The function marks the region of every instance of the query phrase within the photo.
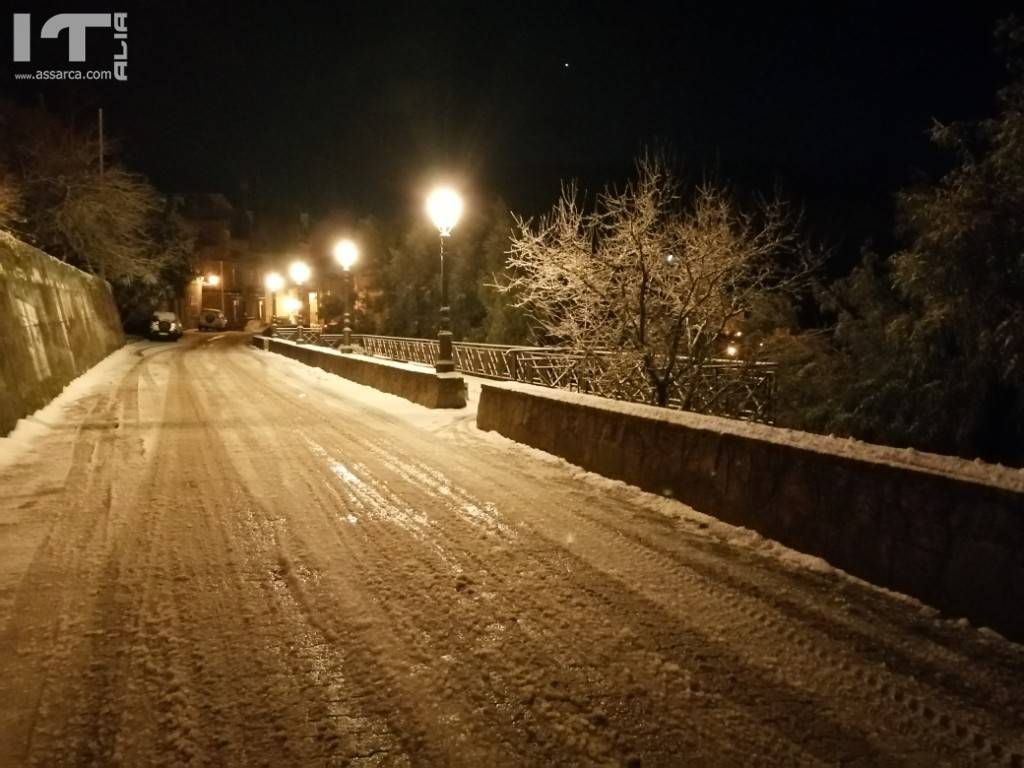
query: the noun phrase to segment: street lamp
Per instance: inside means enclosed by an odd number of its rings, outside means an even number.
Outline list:
[[[300,308],[305,309],[305,299],[303,295],[304,291],[302,287],[310,278],[312,273],[310,267],[304,262],[300,260],[296,260],[289,266],[289,275],[292,281],[297,285],[299,294],[299,304]],[[308,324],[308,313],[304,313],[306,318]],[[301,338],[301,334],[297,334],[297,338]]]
[[[271,272],[266,275],[265,280],[266,289],[270,292],[271,296],[270,319],[272,326],[277,315],[276,308],[276,293],[282,289],[284,285],[284,278],[279,274],[275,272]]]
[[[352,352],[350,319],[351,289],[352,278],[351,268],[358,259],[358,247],[352,240],[344,239],[337,242],[334,247],[333,254],[344,272],[343,287],[343,301],[344,305],[343,328],[343,343],[339,351],[348,353]]]
[[[441,281],[441,303],[438,335],[439,347],[439,355],[434,368],[439,373],[455,371],[452,351],[452,336],[450,322],[450,309],[448,299],[448,280],[445,262],[445,241],[460,218],[463,208],[463,201],[459,193],[450,187],[438,187],[430,193],[427,199],[426,208],[428,215],[440,233]]]

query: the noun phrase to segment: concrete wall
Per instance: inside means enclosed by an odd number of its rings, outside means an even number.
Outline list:
[[[651,492],[673,496],[700,511],[754,530],[803,552],[823,557],[830,563],[871,582],[907,593],[950,613],[996,629],[1020,641],[1024,638],[1024,472],[775,428],[664,410],[514,384],[483,384],[477,425],[559,456],[586,469],[639,486]]]
[[[298,345],[278,339],[256,336],[253,340],[254,345],[324,370],[350,380],[431,408],[460,408],[466,405],[465,380],[458,374],[437,374],[431,370],[393,361],[343,354],[321,347]]]
[[[0,231],[0,436],[8,434],[18,419],[45,405],[71,381],[124,343],[122,328],[109,286],[105,281],[82,272]]]

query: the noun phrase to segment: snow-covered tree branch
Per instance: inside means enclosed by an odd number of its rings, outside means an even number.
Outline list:
[[[3,140],[0,161],[9,173],[0,174],[0,226],[7,226],[51,254],[113,281],[153,283],[160,279],[161,271],[181,256],[182,246],[189,243],[168,242],[164,225],[165,204],[156,189],[143,177],[121,167],[107,145],[106,167],[100,172],[100,147],[97,137],[76,131],[42,110],[26,109],[5,105],[0,110],[0,136]]]
[[[576,187],[567,185],[553,210],[538,222],[516,219],[507,264],[507,278],[499,287],[513,295],[552,340],[584,352],[612,351],[603,368],[606,375],[623,377],[628,370],[642,370],[658,404],[666,403],[674,386],[681,387],[685,408],[699,377],[692,375],[718,354],[723,336],[765,293],[797,289],[818,264],[798,232],[798,217],[779,199],[763,202],[751,210],[742,210],[726,190],[707,183],[686,191],[661,161],[646,158],[638,163],[636,177],[623,188],[603,191],[589,211]]]

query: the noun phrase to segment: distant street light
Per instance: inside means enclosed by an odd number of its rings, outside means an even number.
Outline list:
[[[210,286],[215,287],[220,286],[220,303],[222,312],[224,311],[225,305],[225,299],[223,281],[222,277],[223,273],[223,260],[220,260],[220,266],[221,274],[210,273],[206,276],[205,281]]]
[[[299,285],[306,283],[311,278],[311,269],[306,263],[300,260],[296,260],[289,266],[289,275],[293,282]]]
[[[343,327],[343,343],[339,350],[346,353],[352,352],[351,335],[351,323],[350,310],[352,286],[352,278],[351,269],[358,258],[358,247],[352,240],[344,239],[337,242],[333,251],[335,257],[344,272],[343,287],[343,302],[344,306]]]
[[[274,272],[267,275],[265,279],[265,284],[268,290],[275,293],[281,289],[284,285],[284,278],[278,273]]]
[[[276,293],[284,287],[284,278],[279,274],[275,272],[271,272],[266,275],[265,280],[266,289],[270,292],[271,296],[270,319],[272,325],[277,314],[276,299]]]
[[[450,321],[450,310],[448,298],[448,279],[445,261],[445,241],[459,220],[463,210],[463,201],[459,193],[449,187],[439,187],[432,191],[427,199],[426,208],[428,215],[440,233],[441,281],[441,303],[438,335],[439,347],[439,355],[434,368],[438,373],[451,372],[455,369],[452,352],[452,337]]]
[[[309,319],[308,314],[305,310],[306,300],[302,286],[310,279],[312,273],[310,267],[304,262],[300,260],[296,260],[289,266],[289,275],[291,279],[298,287],[300,307],[308,325]],[[297,339],[301,338],[301,334],[297,334]],[[302,322],[300,317],[299,324],[301,326]]]

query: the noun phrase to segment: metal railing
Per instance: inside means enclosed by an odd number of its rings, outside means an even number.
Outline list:
[[[563,348],[523,347],[455,341],[453,347],[456,369],[467,374],[565,389],[626,401],[657,405],[659,396],[639,361],[631,361],[612,352],[584,352]],[[769,423],[773,420],[777,367],[774,363],[727,360],[710,360],[699,366],[680,365],[668,388],[666,407]],[[437,339],[352,334],[351,341],[365,354],[433,366],[440,352]],[[301,328],[277,326],[272,329],[272,334],[284,339],[336,348],[344,342],[342,334],[322,334],[319,328]]]
[[[337,333],[321,333],[317,339],[313,343],[317,345],[337,349],[344,345],[344,335]]]
[[[359,345],[365,354],[383,357],[398,361],[420,363],[433,366],[437,359],[439,352],[439,345],[436,339],[426,339],[369,335],[352,335],[353,344]]]
[[[669,393],[668,406],[676,408],[769,423],[774,422],[774,407],[776,396],[777,364],[768,362],[752,362],[714,361],[700,367],[690,376],[674,382]]]
[[[270,326],[267,332],[268,334],[282,339],[299,343],[314,344],[318,343],[321,336],[321,328],[317,326],[304,327],[300,326]]]
[[[699,366],[679,365],[667,389],[665,407],[771,423],[773,419],[777,367],[775,363],[726,360],[710,360]],[[584,353],[571,350],[536,348],[515,348],[513,380],[557,388],[562,388],[619,400],[658,405],[658,394],[640,361],[625,359],[610,352]]]
[[[464,372],[485,377],[499,379],[517,380],[517,361],[520,348],[501,345],[465,342],[456,342],[452,345],[456,368]]]

